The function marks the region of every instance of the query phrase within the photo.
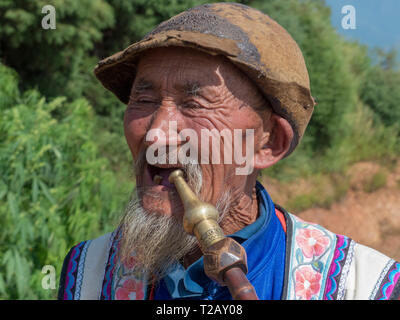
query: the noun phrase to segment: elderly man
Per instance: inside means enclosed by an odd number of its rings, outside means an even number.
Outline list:
[[[60,284],[59,299],[232,299],[229,291],[207,277],[204,272],[204,260],[195,238],[185,232],[182,226],[183,207],[174,185],[167,178],[174,169],[181,168],[185,173],[188,184],[202,200],[215,205],[219,212],[219,223],[224,233],[239,242],[247,252],[248,278],[260,299],[397,299],[400,295],[400,264],[391,259],[344,236],[335,234],[317,225],[305,222],[274,204],[261,184],[256,181],[259,171],[271,166],[291,153],[300,141],[313,111],[314,101],[310,93],[308,74],[299,48],[285,30],[263,13],[245,6],[231,3],[220,3],[200,6],[186,11],[159,25],[139,42],[100,62],[95,71],[97,78],[122,101],[127,104],[124,120],[125,136],[134,160],[137,186],[119,227],[113,232],[96,239],[82,242],[72,248],[65,259]],[[238,175],[244,164],[232,155],[243,155],[244,149],[251,167]],[[208,138],[217,137],[211,145],[203,134],[207,130]],[[212,161],[228,154],[222,161]]]

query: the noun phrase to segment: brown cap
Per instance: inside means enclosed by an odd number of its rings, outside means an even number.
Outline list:
[[[287,119],[294,130],[294,137],[291,147],[286,155],[290,154],[297,145],[302,137],[313,112],[315,103],[311,95],[308,72],[301,52],[298,46],[285,29],[267,15],[258,10],[237,3],[217,3],[201,5],[185,11],[160,24],[142,39],[123,50],[99,62],[94,71],[97,78],[124,103],[129,103],[130,90],[135,77],[135,67],[139,54],[151,48],[172,46],[191,47],[213,55],[224,55],[256,84],[270,102],[274,112]]]

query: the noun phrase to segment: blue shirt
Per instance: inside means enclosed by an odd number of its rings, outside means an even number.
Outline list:
[[[277,300],[281,299],[284,277],[285,261],[286,237],[281,224],[275,213],[275,207],[265,188],[257,181],[256,188],[259,211],[259,216],[255,222],[229,236],[233,238],[240,243],[245,248],[247,256],[248,270],[247,277],[254,287],[259,298],[265,300]],[[232,298],[227,287],[222,287],[207,277],[204,271],[203,256],[186,269],[181,264],[177,264],[160,282],[155,291],[154,299],[160,300],[183,299],[224,300]]]

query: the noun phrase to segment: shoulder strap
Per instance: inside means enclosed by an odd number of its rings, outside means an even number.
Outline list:
[[[84,241],[71,248],[64,261],[60,279],[60,283],[58,295],[58,299],[67,300],[92,300],[99,299],[102,284],[111,241],[114,233],[109,233],[93,240]]]

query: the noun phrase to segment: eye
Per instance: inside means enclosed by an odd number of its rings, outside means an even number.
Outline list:
[[[146,104],[155,103],[155,101],[148,98],[139,98],[141,99],[137,99],[136,102],[139,103]]]
[[[154,110],[158,105],[157,100],[153,98],[149,97],[136,97],[132,96],[128,104],[127,109],[130,110]]]
[[[198,103],[194,101],[188,101],[182,104],[183,109],[184,108],[189,109],[195,109],[202,108],[202,106]]]

